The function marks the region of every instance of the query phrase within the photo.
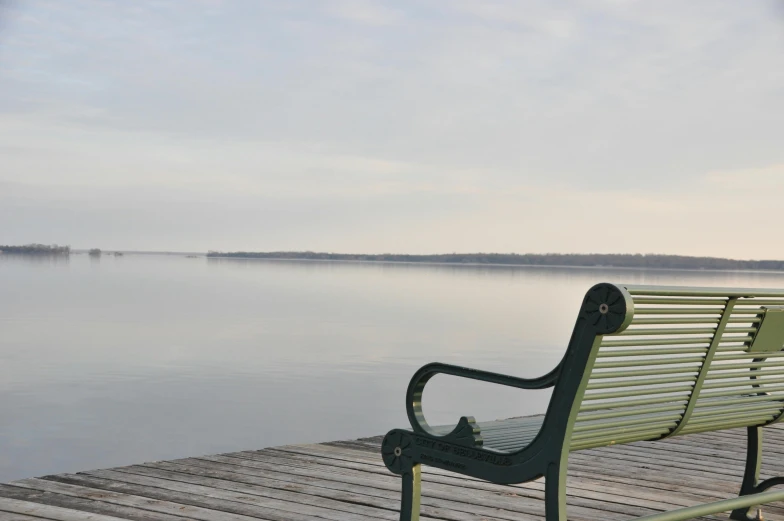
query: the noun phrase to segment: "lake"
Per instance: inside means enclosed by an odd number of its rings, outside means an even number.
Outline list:
[[[279,445],[353,438],[381,434],[394,427],[407,426],[403,397],[410,375],[425,362],[442,361],[527,377],[536,377],[552,369],[563,354],[584,292],[599,281],[655,284],[784,287],[784,273],[549,268],[188,258],[184,255],[129,254],[95,259],[83,254],[64,258],[0,257],[0,480]],[[428,388],[424,403],[430,423],[453,423],[463,414],[484,420],[544,412],[550,392],[527,392],[437,376]]]

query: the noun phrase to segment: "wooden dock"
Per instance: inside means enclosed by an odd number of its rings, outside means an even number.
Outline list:
[[[342,521],[398,520],[400,480],[383,466],[379,453],[381,436],[362,440],[278,447],[261,450],[146,463],[132,466],[21,480],[0,486],[0,520],[115,521],[119,519],[145,521],[251,521],[300,521],[318,519]],[[601,521],[624,520],[662,511],[737,496],[745,454],[745,430],[735,430],[576,452],[570,456],[568,488],[569,520]],[[543,480],[516,486],[498,486],[424,466],[422,519],[463,521],[544,520]],[[766,428],[763,478],[784,474],[784,426]],[[784,521],[784,503],[763,507],[765,520]],[[702,519],[728,519],[725,514]]]

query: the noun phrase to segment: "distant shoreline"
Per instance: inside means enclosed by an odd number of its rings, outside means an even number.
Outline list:
[[[483,253],[416,255],[388,254],[346,254],[315,252],[223,252],[209,251],[206,256],[210,258],[224,258],[270,260],[366,262],[380,262],[414,264],[430,264],[464,266],[514,266],[537,267],[652,269],[711,271],[784,271],[784,261],[774,260],[738,260],[722,258],[667,255],[619,254],[487,254]]]
[[[351,254],[303,251],[249,252],[244,251],[228,252],[210,251],[206,253],[198,252],[113,250],[101,253],[117,256],[125,254],[200,257],[211,259],[230,259],[287,261],[372,263],[407,264],[416,265],[555,268],[614,269],[638,269],[706,271],[784,272],[784,260],[740,260],[724,258],[650,254],[511,254],[489,253],[462,253],[421,255],[409,254]],[[88,253],[88,250],[72,249],[66,246],[32,244],[21,246],[0,246],[0,254],[43,256],[67,256],[71,254]],[[101,250],[95,249],[92,254]]]
[[[265,262],[298,262],[321,263],[350,264],[364,264],[418,266],[433,266],[463,268],[477,267],[496,268],[520,268],[543,269],[592,270],[618,270],[641,271],[647,270],[664,271],[684,271],[701,273],[722,272],[765,273],[775,274],[784,273],[784,269],[779,270],[773,269],[741,269],[673,268],[644,266],[634,267],[610,266],[595,266],[543,264],[532,265],[518,264],[467,263],[430,262],[380,261],[352,260],[307,259],[299,258],[272,258],[211,256],[201,253],[200,257],[219,260],[243,260]]]

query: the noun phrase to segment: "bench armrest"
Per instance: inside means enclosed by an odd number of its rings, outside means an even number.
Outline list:
[[[422,410],[422,395],[427,382],[434,376],[438,374],[445,374],[507,386],[531,390],[544,389],[554,386],[558,379],[561,368],[561,364],[545,375],[539,378],[529,379],[511,376],[453,365],[440,363],[431,363],[420,368],[413,376],[408,387],[406,397],[406,409],[412,428],[416,432],[439,436],[439,434],[428,425]],[[463,417],[453,431],[447,437],[455,436],[458,431],[463,431],[475,423],[472,417]],[[475,430],[478,435],[478,429]]]

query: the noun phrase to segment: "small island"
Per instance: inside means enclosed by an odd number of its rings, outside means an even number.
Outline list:
[[[97,248],[93,248],[88,251],[88,254],[93,257],[100,257],[102,253],[101,249]]]
[[[5,254],[30,255],[70,255],[70,246],[48,245],[40,244],[34,243],[36,244],[18,245],[0,245],[0,253]]]
[[[723,258],[651,254],[529,254],[503,253],[463,253],[415,255],[407,254],[353,254],[301,251],[288,252],[284,251],[270,252],[228,252],[208,251],[207,258],[236,258],[259,259],[336,261],[460,264],[523,266],[551,266],[586,267],[673,269],[698,270],[784,270],[784,260],[739,260]]]

